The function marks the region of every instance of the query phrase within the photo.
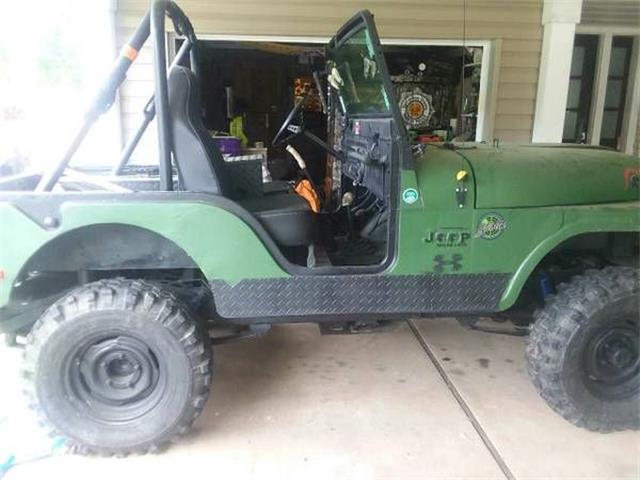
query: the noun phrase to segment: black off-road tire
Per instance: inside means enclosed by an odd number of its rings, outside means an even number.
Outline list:
[[[640,428],[640,362],[638,358],[638,337],[640,276],[638,269],[626,267],[608,267],[602,270],[592,270],[574,278],[570,283],[559,285],[557,294],[549,297],[544,308],[536,313],[526,348],[526,358],[529,374],[538,392],[555,411],[573,424],[593,431],[606,432]]]
[[[28,336],[24,356],[24,375],[31,407],[35,410],[50,435],[63,437],[73,452],[87,454],[120,455],[155,451],[179,435],[184,435],[202,411],[210,390],[212,362],[210,343],[204,326],[192,318],[189,312],[172,293],[148,282],[135,280],[114,279],[95,282],[77,288],[48,308],[36,323]]]

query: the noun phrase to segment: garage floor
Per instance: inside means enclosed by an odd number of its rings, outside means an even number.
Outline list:
[[[640,477],[640,432],[626,432],[604,435],[587,432],[570,425],[549,410],[530,385],[523,363],[523,338],[469,332],[450,319],[412,321],[396,325],[388,331],[373,334],[321,336],[315,325],[276,326],[265,338],[219,347],[216,352],[217,369],[213,395],[193,434],[160,455],[113,458],[87,458],[63,455],[18,465],[8,472],[6,480],[46,478],[86,479],[141,478],[174,478],[195,472],[214,478],[332,479],[408,478],[578,478],[635,479]],[[1,445],[24,443],[30,430],[24,429],[7,443],[10,422],[0,423],[0,456],[4,455]],[[0,352],[4,372],[15,371],[16,352]],[[0,417],[20,418],[7,410],[12,393],[2,394]]]

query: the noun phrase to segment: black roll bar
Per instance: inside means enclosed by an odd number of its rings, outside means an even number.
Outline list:
[[[171,66],[177,66],[189,51],[193,69],[196,58],[192,49],[198,43],[192,25],[184,13],[172,0],[152,0],[150,9],[139,24],[130,40],[123,48],[111,72],[84,117],[83,124],[60,161],[52,170],[44,175],[36,187],[36,191],[51,191],[62,175],[95,121],[113,105],[117,91],[126,77],[126,73],[150,35],[153,37],[154,61],[155,93],[144,107],[144,121],[123,152],[117,168],[122,169],[137,146],[144,132],[156,113],[158,114],[158,131],[160,178],[160,186],[162,190],[173,190],[173,176],[171,158],[173,145],[169,115],[165,40],[164,31],[165,14],[172,20],[176,33],[186,39]]]
[[[172,133],[169,117],[167,74],[165,51],[164,19],[166,6],[157,1],[151,4],[151,32],[154,49],[154,69],[155,99],[154,103],[157,116],[158,138],[158,147],[160,171],[160,190],[173,190],[172,173],[172,165],[171,156],[173,148]]]
[[[191,69],[196,77],[196,78],[200,79],[200,66],[198,58],[199,49],[199,45],[197,41],[191,44],[191,47],[189,52],[190,56],[190,65]]]
[[[155,95],[151,95],[143,110],[143,119],[141,123],[133,136],[122,151],[121,156],[116,166],[111,172],[112,176],[121,174],[144,134],[148,126],[154,118],[156,113],[155,106]],[[193,53],[193,46],[187,38],[182,44],[171,64],[169,68],[169,74],[174,67],[182,64],[188,52]],[[191,65],[195,65],[192,60]]]

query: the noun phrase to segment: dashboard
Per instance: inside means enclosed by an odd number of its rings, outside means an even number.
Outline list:
[[[354,182],[354,185],[361,185],[365,187],[381,200],[385,199],[388,185],[392,154],[392,120],[388,118],[347,119],[342,138],[342,150],[343,158],[342,173]]]

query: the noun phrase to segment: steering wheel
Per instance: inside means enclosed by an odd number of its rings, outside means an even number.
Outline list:
[[[278,131],[272,141],[272,147],[278,147],[288,142],[292,139],[302,134],[304,130],[304,122],[301,113],[305,98],[297,103],[289,113]],[[291,124],[300,114],[300,121],[298,125]]]

